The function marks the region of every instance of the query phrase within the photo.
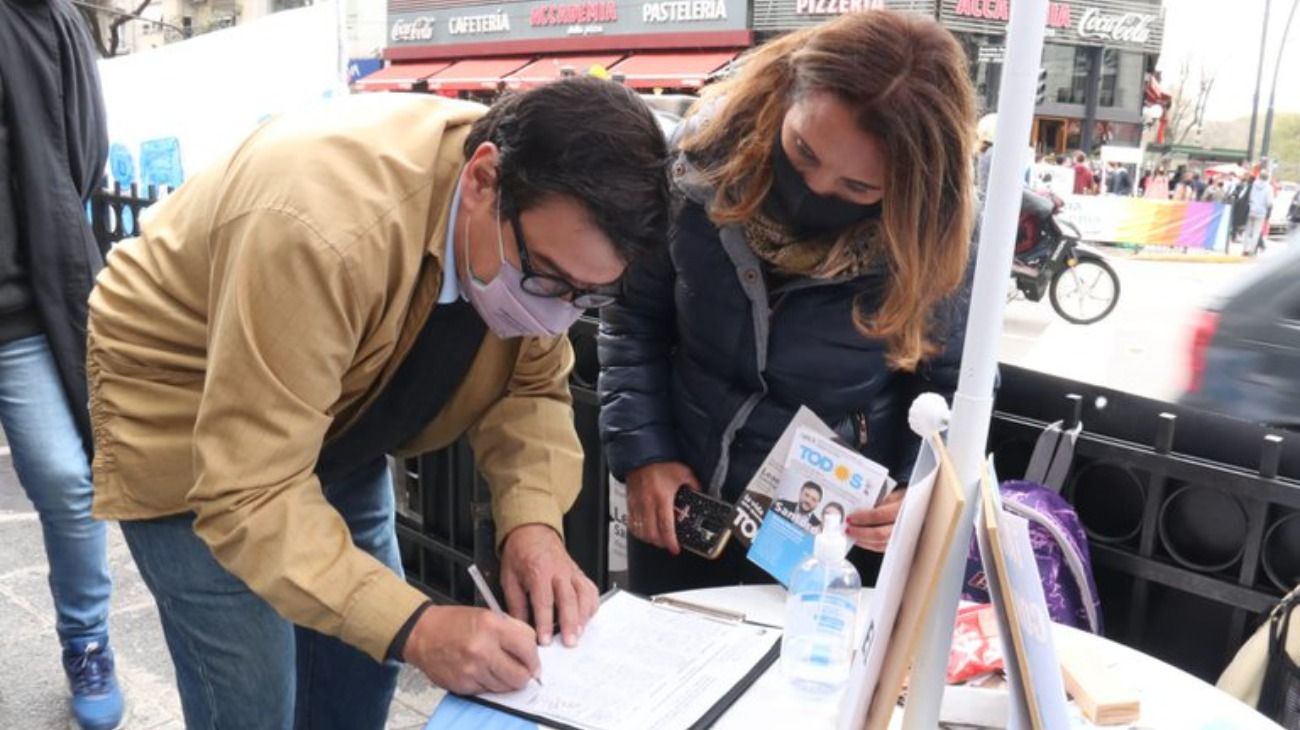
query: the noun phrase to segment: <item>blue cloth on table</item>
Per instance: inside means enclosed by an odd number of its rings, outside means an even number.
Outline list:
[[[537,730],[538,726],[534,723],[498,710],[449,694],[440,702],[426,726],[426,730]]]

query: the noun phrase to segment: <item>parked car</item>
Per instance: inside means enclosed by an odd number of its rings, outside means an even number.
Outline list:
[[[1256,264],[1230,294],[1200,314],[1191,342],[1189,384],[1181,403],[1267,425],[1300,431],[1300,245]]]
[[[1272,212],[1269,221],[1269,235],[1285,234],[1289,227],[1291,222],[1297,220],[1297,215],[1300,211],[1300,195],[1297,194],[1300,189],[1300,185],[1294,182],[1287,181],[1280,184]]]
[[[1291,190],[1298,194],[1293,195],[1290,207],[1289,217],[1292,223],[1300,223],[1300,183],[1289,182],[1285,182],[1281,185],[1285,190],[1289,185]]]

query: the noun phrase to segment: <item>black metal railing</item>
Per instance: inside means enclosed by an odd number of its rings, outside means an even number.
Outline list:
[[[1022,474],[1037,435],[1050,422],[1062,420],[1070,427],[1082,417],[1084,424],[1064,491],[1088,533],[1108,636],[1213,682],[1248,634],[1283,593],[1300,583],[1300,484],[1295,450],[1284,452],[1288,437],[1260,426],[1006,366],[990,437],[1001,477]]]
[[[140,215],[144,210],[167,194],[167,188],[160,189],[151,185],[142,196],[138,184],[131,184],[128,189],[116,184],[111,188],[105,187],[93,194],[89,205],[90,223],[99,248],[106,254],[113,245],[122,240],[137,235]]]

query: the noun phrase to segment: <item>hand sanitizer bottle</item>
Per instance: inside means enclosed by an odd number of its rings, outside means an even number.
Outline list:
[[[861,584],[859,573],[846,559],[847,541],[839,516],[832,513],[827,518],[814,542],[814,554],[798,567],[790,580],[781,655],[782,670],[795,686],[814,693],[833,693],[847,681],[850,670]]]

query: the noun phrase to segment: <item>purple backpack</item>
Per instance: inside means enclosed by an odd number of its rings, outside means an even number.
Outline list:
[[[1102,626],[1100,603],[1093,576],[1086,534],[1072,506],[1053,490],[1030,481],[1007,481],[1000,485],[1004,510],[1028,520],[1030,538],[1039,571],[1050,616],[1054,622],[1101,634]],[[963,584],[963,599],[986,604],[990,601],[984,571],[977,544],[972,539]]]

